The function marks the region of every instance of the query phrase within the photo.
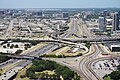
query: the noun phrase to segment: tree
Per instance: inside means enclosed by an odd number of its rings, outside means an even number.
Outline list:
[[[10,47],[11,49],[14,48],[14,44],[13,43]]]
[[[62,71],[62,75],[65,80],[72,80],[72,79],[74,76],[74,72],[69,70],[67,67],[66,69],[65,69]]]
[[[23,75],[20,75],[20,78],[25,78],[27,76]]]
[[[3,47],[4,48],[6,48],[5,44]]]
[[[76,72],[70,70],[70,69],[65,66],[62,66],[56,63],[56,62],[45,60],[47,61],[43,60],[35,60],[34,59],[33,64],[28,70],[27,68],[26,75],[26,76],[30,78],[31,79],[37,79],[41,78],[39,79],[52,80],[62,80],[60,78],[60,74],[64,79],[65,80],[72,80],[73,79],[77,80],[80,78],[78,76],[74,78],[74,75],[78,75],[74,73]],[[42,71],[47,70],[53,71],[54,69],[55,73],[56,74],[50,75],[47,73],[45,73]],[[39,74],[40,73],[36,74],[34,73],[36,72],[42,72]]]
[[[117,71],[114,71],[110,74],[106,75],[102,78],[104,78],[104,80],[120,80],[120,65],[117,66]]]
[[[105,80],[111,80],[110,76],[108,76],[103,79]]]
[[[24,46],[25,50],[29,49],[26,47],[25,47]]]
[[[120,72],[120,65],[118,65],[117,68]]]
[[[30,48],[31,48],[30,44],[24,44],[25,47]]]
[[[76,80],[80,80],[80,76],[76,75],[77,76],[73,79]]]
[[[8,42],[7,47],[10,47],[10,44]]]
[[[14,53],[17,55],[23,52],[21,51],[23,50],[18,50]]]
[[[35,45],[39,43],[39,41],[30,40],[32,41],[29,42],[33,45]]]
[[[119,80],[120,78],[120,71],[113,71],[110,75],[109,73],[110,78],[114,80]]]
[[[85,46],[89,49],[91,45],[90,42],[86,42]]]
[[[0,63],[8,60],[9,59],[11,59],[9,57],[4,55],[0,54]]]
[[[17,44],[13,47],[18,48],[19,48],[18,44]]]

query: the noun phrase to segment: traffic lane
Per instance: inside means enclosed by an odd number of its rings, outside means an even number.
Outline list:
[[[6,66],[10,64],[12,64],[18,62],[18,59],[11,59],[7,61],[0,64],[0,69],[1,69]]]

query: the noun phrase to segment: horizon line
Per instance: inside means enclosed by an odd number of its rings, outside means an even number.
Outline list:
[[[103,9],[106,8],[120,8],[120,7],[96,7],[92,8],[91,6],[91,8],[83,7],[77,7],[79,8],[75,7],[76,8],[73,7],[69,8],[71,7],[66,8],[68,7],[60,8],[61,7],[55,8],[39,8],[35,7],[37,8],[0,8],[1,9],[84,9],[82,8],[89,9],[95,9],[100,8],[98,9],[103,8]]]

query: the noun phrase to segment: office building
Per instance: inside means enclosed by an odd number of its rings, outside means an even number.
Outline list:
[[[102,16],[106,17],[110,15],[110,14],[108,10],[104,10],[102,13]]]
[[[106,21],[104,17],[99,17],[98,24],[99,22],[99,30],[102,31],[106,31]]]
[[[62,14],[53,14],[53,17],[56,18],[62,18]]]
[[[6,13],[4,11],[0,11],[0,16],[2,16]]]
[[[39,16],[43,16],[43,13],[41,12],[37,12],[36,15]]]
[[[111,47],[110,48],[112,52],[120,52],[120,45],[119,44],[117,45],[111,45]]]
[[[63,18],[68,18],[69,16],[70,15],[66,12],[63,13]]]
[[[118,12],[113,13],[113,14],[112,18],[113,16],[112,25],[112,31],[113,31],[117,32],[115,31],[119,30],[119,16]]]
[[[120,17],[120,11],[118,13],[119,15],[119,19]]]

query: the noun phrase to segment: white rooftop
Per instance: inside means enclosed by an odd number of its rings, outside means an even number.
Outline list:
[[[120,44],[117,45],[116,43],[115,45],[111,45],[111,47],[120,47]]]

